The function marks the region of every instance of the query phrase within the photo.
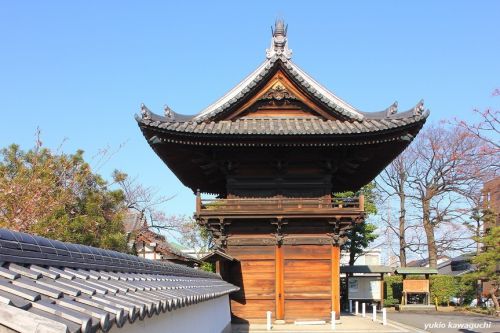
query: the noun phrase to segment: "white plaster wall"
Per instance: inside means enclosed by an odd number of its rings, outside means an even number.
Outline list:
[[[154,252],[146,252],[145,254],[145,258],[148,259],[153,260],[155,259],[155,255]]]
[[[154,247],[152,247],[146,244],[143,248],[143,246],[141,246],[136,249],[139,257],[143,257],[144,258],[153,260],[162,258],[160,253],[156,253],[156,259],[155,256],[155,251]]]
[[[148,318],[147,315],[142,321],[138,320],[132,324],[127,322],[122,328],[113,327],[109,333],[223,333],[228,333],[231,331],[230,326],[231,316],[230,318],[229,297],[227,295],[221,297],[185,307]]]
[[[379,249],[371,249],[366,251],[365,252],[365,253],[357,258],[355,262],[355,265],[381,265],[381,250]],[[341,255],[341,259],[340,261],[341,265],[348,265],[349,261],[349,252],[342,252]]]

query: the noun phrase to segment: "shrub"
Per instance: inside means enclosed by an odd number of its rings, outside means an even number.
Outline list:
[[[402,276],[397,275],[393,276],[384,276],[384,305],[389,306],[395,305],[400,303],[402,295]]]
[[[430,284],[431,300],[433,304],[436,297],[439,304],[444,304],[449,305],[450,299],[453,297],[457,297],[459,292],[459,282],[454,276],[444,275],[434,275],[430,277]]]
[[[472,300],[476,298],[476,286],[477,280],[467,275],[463,276],[456,276],[455,279],[457,286],[457,292],[456,297],[460,297],[460,305],[466,304],[470,304]]]

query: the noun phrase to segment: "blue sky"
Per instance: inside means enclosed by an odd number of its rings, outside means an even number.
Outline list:
[[[411,108],[423,97],[431,113],[430,122],[457,117],[470,120],[473,108],[499,107],[500,99],[491,97],[491,92],[500,86],[500,1],[246,1],[188,1],[10,1],[2,0],[0,4],[0,147],[16,142],[26,149],[32,146],[36,127],[41,128],[44,146],[56,148],[66,139],[63,147],[67,153],[82,148],[90,159],[102,148],[121,149],[98,171],[108,178],[114,168],[118,168],[166,195],[177,195],[165,208],[171,213],[191,214],[194,208],[194,197],[161,162],[144,140],[133,117],[142,102],[159,114],[166,103],[177,113],[194,114],[218,98],[261,63],[270,42],[270,27],[278,16],[284,18],[288,24],[289,45],[294,51],[293,60],[311,75],[342,98],[364,111],[380,111],[397,99],[401,110]]]

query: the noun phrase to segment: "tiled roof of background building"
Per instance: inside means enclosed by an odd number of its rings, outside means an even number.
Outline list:
[[[151,243],[154,242],[156,243],[155,250],[156,251],[166,256],[170,255],[174,255],[177,259],[187,261],[194,262],[201,265],[201,261],[196,258],[184,253],[178,249],[172,246],[171,243],[166,240],[164,236],[151,231],[148,227],[143,227],[138,233],[136,237],[136,242],[147,242]]]

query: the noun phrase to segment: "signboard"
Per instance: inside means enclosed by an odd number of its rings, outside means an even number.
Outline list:
[[[348,281],[349,283],[349,293],[351,294],[353,292],[358,292],[358,279],[356,278],[351,277]]]
[[[349,277],[348,288],[349,295],[349,299],[376,300],[381,300],[381,282],[379,278],[375,276],[358,276],[356,277]]]
[[[409,293],[428,293],[429,291],[429,280],[404,280],[403,283],[403,291]]]

